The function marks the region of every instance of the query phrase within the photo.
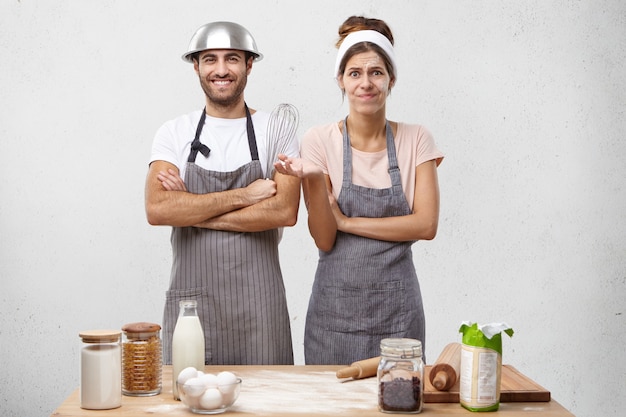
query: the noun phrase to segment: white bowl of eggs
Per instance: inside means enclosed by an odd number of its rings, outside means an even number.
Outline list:
[[[183,403],[190,408],[192,412],[199,414],[216,414],[225,412],[228,408],[232,406],[238,397],[240,391],[242,380],[232,373],[227,371],[223,371],[217,374],[205,373],[192,367],[182,369],[177,379],[177,387],[180,398]]]

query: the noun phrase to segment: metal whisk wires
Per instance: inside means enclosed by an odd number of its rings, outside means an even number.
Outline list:
[[[268,123],[266,139],[267,155],[266,178],[272,178],[274,173],[274,168],[273,164],[277,161],[278,154],[286,152],[290,144],[295,138],[299,123],[299,114],[297,108],[291,104],[287,103],[281,103],[273,109],[270,115]]]

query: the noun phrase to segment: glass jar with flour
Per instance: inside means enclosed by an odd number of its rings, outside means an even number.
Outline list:
[[[121,385],[121,357],[120,340],[121,330],[90,330],[78,333],[81,339],[80,358],[80,407],[86,409],[110,409],[120,407],[122,394]]]

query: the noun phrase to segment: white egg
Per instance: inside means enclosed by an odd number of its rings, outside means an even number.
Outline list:
[[[237,377],[233,373],[226,371],[222,371],[217,376],[217,381],[218,389],[223,393],[232,393],[236,387],[234,384],[237,382]]]
[[[210,410],[219,408],[222,404],[222,395],[218,389],[212,388],[208,388],[200,398],[200,406],[203,408],[201,409]]]
[[[225,393],[221,391],[224,405],[225,404],[232,404],[234,401],[236,396],[236,392],[234,391],[227,393]]]
[[[200,378],[204,384],[206,388],[217,388],[218,384],[217,376],[215,374],[207,373],[208,374],[203,374]]]
[[[183,396],[185,397],[181,397],[182,402],[187,406],[193,409],[197,409],[201,406],[199,404],[201,396],[199,397],[195,397]]]
[[[179,373],[177,378],[177,382],[182,385],[186,383],[185,382],[191,378],[197,377],[197,372],[196,368],[192,367],[188,367],[186,368],[185,368]]]
[[[204,372],[200,370],[198,370],[197,373],[197,377],[199,378],[203,376],[204,374]]]
[[[190,397],[199,397],[205,392],[206,388],[204,384],[200,378],[195,377],[191,378],[184,383],[183,388],[185,394]]]

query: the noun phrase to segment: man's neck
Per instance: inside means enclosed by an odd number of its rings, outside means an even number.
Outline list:
[[[220,105],[210,101],[207,98],[206,103],[206,115],[217,118],[234,119],[246,117],[245,106],[245,102],[242,97],[242,99],[236,103],[229,105]]]

